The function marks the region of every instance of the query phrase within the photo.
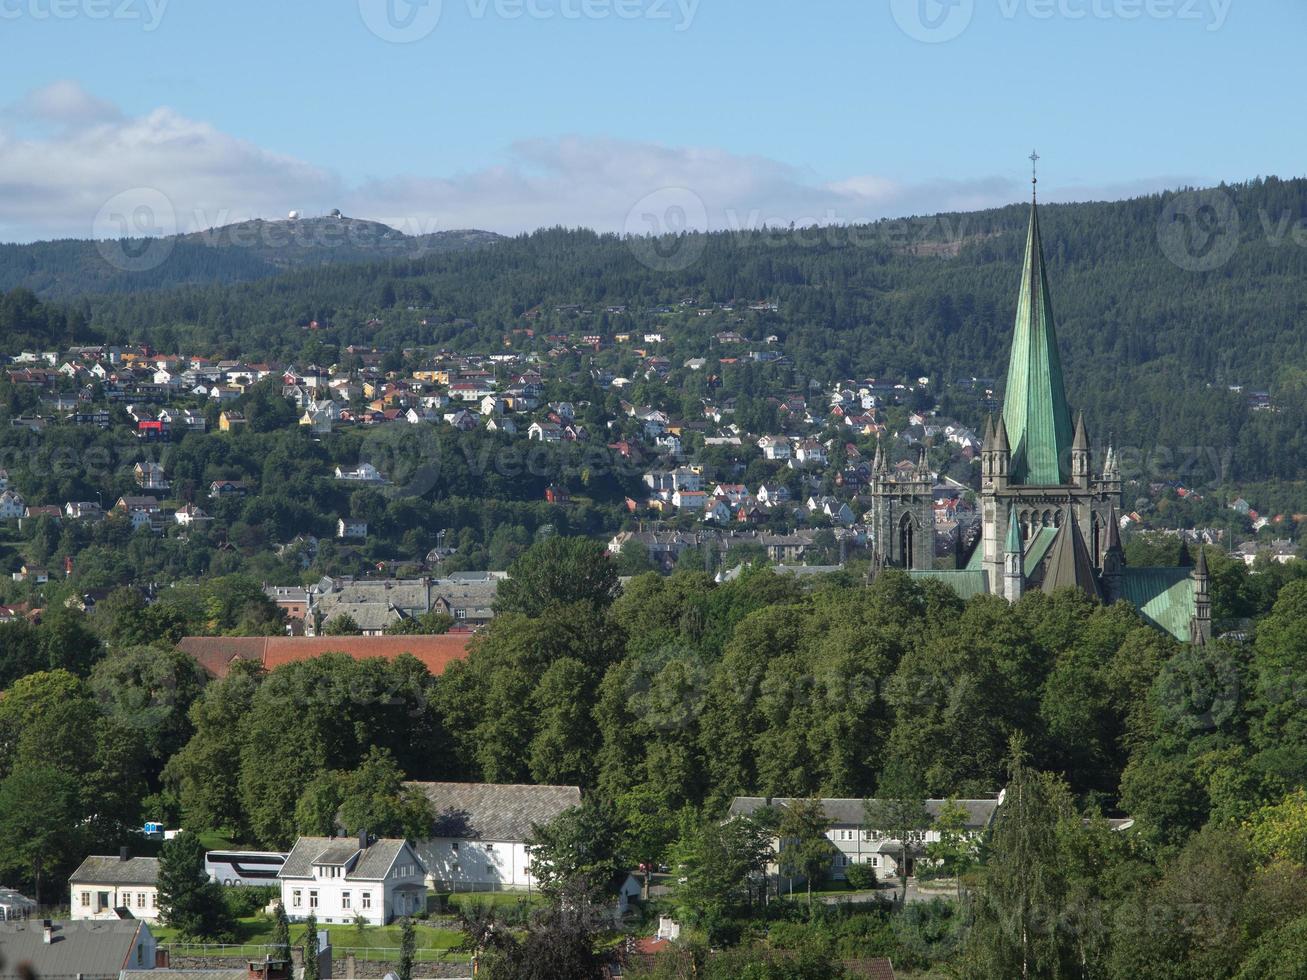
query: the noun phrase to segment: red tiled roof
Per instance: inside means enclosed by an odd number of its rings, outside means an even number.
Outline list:
[[[451,662],[465,659],[472,633],[452,633],[437,636],[314,637],[186,637],[179,644],[179,649],[191,655],[209,675],[219,678],[226,676],[234,660],[252,660],[260,663],[265,670],[272,670],[289,663],[310,659],[328,653],[344,653],[355,659],[381,658],[393,660],[406,653],[419,659],[433,675],[441,675]]]

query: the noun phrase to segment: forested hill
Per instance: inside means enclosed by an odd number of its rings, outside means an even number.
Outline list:
[[[248,282],[277,275],[291,269],[415,257],[481,247],[499,240],[498,234],[467,229],[410,236],[380,223],[347,218],[326,217],[286,221],[253,220],[196,233],[165,238],[114,241],[66,240],[0,245],[0,291],[22,286],[46,298],[64,299],[85,294],[129,293],[194,284],[226,284]]]
[[[767,382],[751,395],[854,376],[931,377],[939,385],[962,377],[1004,378],[1030,206],[1023,203],[995,210],[837,229],[778,229],[698,235],[652,244],[584,231],[544,230],[484,248],[371,265],[306,268],[249,284],[205,286],[84,299],[78,308],[105,339],[148,341],[160,349],[318,360],[334,345],[435,344],[482,352],[511,343],[548,348],[547,336],[658,331],[675,369],[688,357],[757,349],[774,334],[787,360],[758,373]],[[1070,400],[1086,412],[1097,440],[1111,436],[1129,448],[1179,456],[1193,447],[1207,447],[1249,478],[1303,476],[1307,464],[1307,180],[1265,179],[1201,193],[1157,195],[1122,202],[1040,206],[1043,236]],[[1270,390],[1275,410],[1253,412],[1231,384]],[[599,355],[624,374],[639,371],[629,348]],[[717,349],[711,339],[724,330],[738,331],[751,346]],[[775,303],[776,311],[750,312],[749,303]],[[968,413],[943,393],[944,410]]]

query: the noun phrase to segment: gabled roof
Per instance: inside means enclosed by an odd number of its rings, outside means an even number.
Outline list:
[[[865,801],[861,799],[837,798],[824,798],[820,801],[827,819],[836,824],[862,826],[865,822]],[[961,800],[954,801],[967,812],[965,826],[970,829],[983,829],[989,825],[999,804],[999,799]],[[787,807],[795,801],[791,798],[735,797],[728,810],[728,816],[748,816],[767,806],[782,808]],[[937,799],[924,801],[926,811],[932,818],[937,817],[950,801]]]
[[[1042,584],[1042,590],[1046,593],[1069,587],[1078,589],[1093,598],[1102,598],[1093,564],[1078,523],[1068,507],[1064,513],[1062,527],[1058,529]]]
[[[421,661],[431,673],[438,676],[454,661],[466,659],[471,634],[452,633],[443,635],[284,637],[185,637],[177,647],[194,657],[211,677],[225,677],[234,659],[252,660],[260,663],[265,670],[331,653],[343,653],[357,660],[380,658],[392,660],[407,652]]]
[[[399,839],[382,839],[374,841],[365,849],[359,849],[357,838],[301,837],[296,842],[278,874],[278,878],[311,878],[315,865],[329,865],[346,866],[345,880],[383,880],[392,866],[407,847],[406,841]]]
[[[159,859],[154,857],[134,857],[124,861],[118,857],[106,856],[91,856],[86,858],[69,879],[70,883],[139,885],[152,886],[156,884],[159,868]]]
[[[531,835],[533,825],[548,823],[564,811],[581,803],[579,787],[455,783],[439,782],[415,782],[406,784],[424,793],[437,816],[432,837],[511,842],[526,841]]]
[[[1010,479],[1014,485],[1059,485],[1069,481],[1068,462],[1073,438],[1072,421],[1067,403],[1038,221],[1037,205],[1032,202],[1022,281],[1019,296],[1002,416],[1011,446]]]
[[[0,955],[3,959],[3,976],[20,976],[19,967],[29,965],[37,977],[79,977],[85,980],[116,980],[126,967],[135,965],[132,961],[140,935],[148,928],[140,921],[63,921],[53,923],[53,942],[45,944],[42,919],[6,923],[0,931]]]

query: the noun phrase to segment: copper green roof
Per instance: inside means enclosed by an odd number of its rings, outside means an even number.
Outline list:
[[[1195,613],[1193,585],[1190,567],[1127,568],[1122,569],[1121,584],[1122,597],[1132,604],[1146,621],[1171,635],[1181,642],[1189,642],[1191,621]]]
[[[1011,508],[1010,513],[1009,526],[1005,546],[1005,554],[1023,553],[1021,533],[1016,508]]]
[[[914,570],[908,573],[912,579],[919,582],[929,580],[939,581],[951,588],[959,597],[965,601],[988,592],[988,577],[983,571],[958,570]]]
[[[1022,282],[1019,297],[1005,393],[1003,416],[1011,446],[1010,479],[1014,485],[1057,485],[1069,482],[1069,457],[1074,433],[1066,399],[1036,206],[1032,203]]]
[[[1058,528],[1040,528],[1033,537],[1027,548],[1023,563],[1023,573],[1027,579],[1032,577],[1056,540],[1058,535]]]

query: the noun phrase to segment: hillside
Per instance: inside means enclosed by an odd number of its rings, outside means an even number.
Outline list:
[[[128,240],[120,243],[72,240],[0,245],[0,291],[22,286],[45,298],[64,299],[80,295],[131,293],[195,284],[229,284],[255,281],[297,268],[413,258],[481,247],[500,240],[494,233],[471,230],[447,231],[411,236],[380,223],[349,218],[322,217],[289,221],[254,220],[200,232],[154,240]]]
[[[75,308],[105,340],[149,342],[162,349],[318,361],[351,344],[390,348],[417,344],[485,351],[505,345],[548,350],[550,335],[662,334],[666,341],[648,350],[670,358],[672,397],[697,390],[703,380],[679,368],[688,357],[739,356],[774,336],[786,358],[726,387],[755,396],[825,385],[840,377],[931,378],[943,410],[979,424],[981,408],[949,387],[960,378],[1003,379],[1029,210],[1020,206],[832,230],[786,229],[690,236],[655,244],[585,231],[551,229],[478,248],[363,265],[313,265],[251,283],[195,285],[81,299]],[[1247,479],[1302,477],[1307,468],[1307,249],[1298,244],[1307,214],[1307,181],[1266,179],[1213,191],[1237,211],[1240,233],[1223,264],[1198,272],[1169,259],[1158,231],[1176,196],[1041,207],[1044,240],[1069,396],[1086,413],[1097,441],[1113,437],[1148,473],[1214,480],[1231,468]],[[597,364],[630,377],[642,371],[631,344],[574,360],[578,369]],[[1233,386],[1270,391],[1273,409],[1254,412]],[[743,335],[747,345],[722,350],[712,338],[727,329]],[[170,267],[192,253],[181,248],[150,276],[183,277]],[[210,256],[230,253],[198,245]]]

